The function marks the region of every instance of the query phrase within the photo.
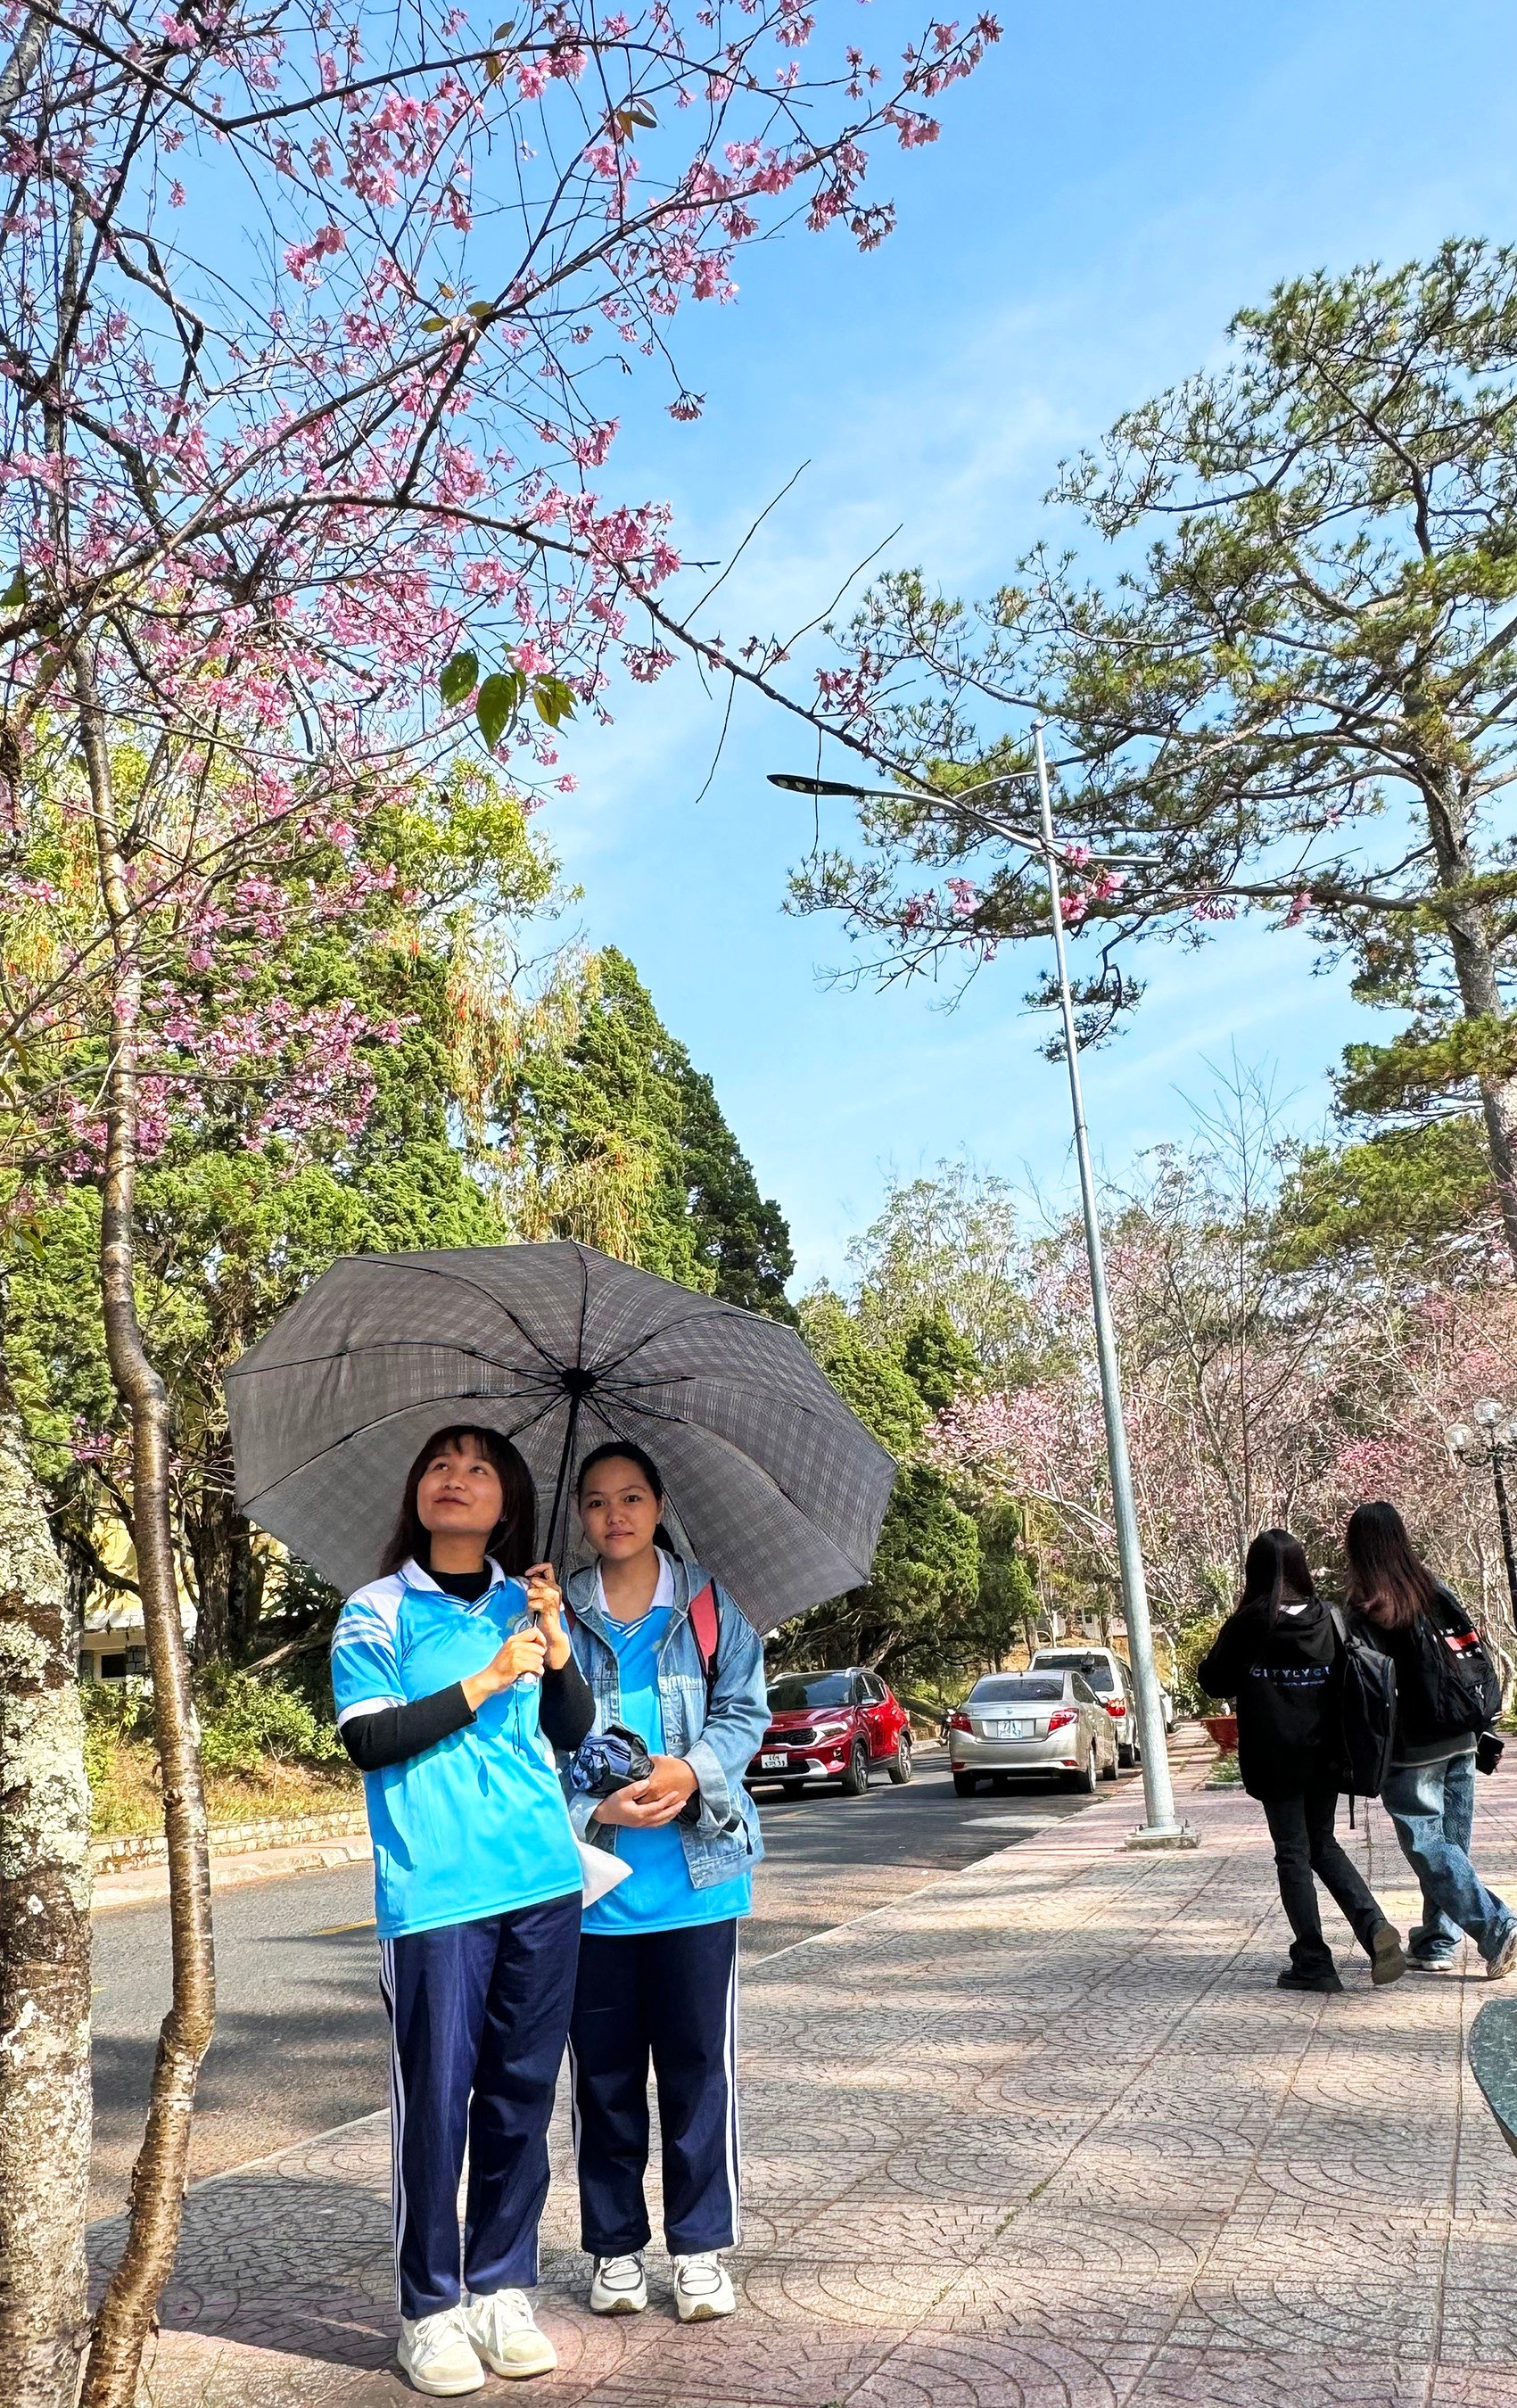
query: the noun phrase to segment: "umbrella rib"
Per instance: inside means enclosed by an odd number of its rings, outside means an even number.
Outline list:
[[[482,1297],[506,1318],[546,1364],[561,1373],[565,1368],[523,1325],[508,1306],[479,1282],[453,1270],[442,1271],[412,1259],[396,1260],[379,1254],[350,1258],[370,1267],[421,1273],[462,1285]]]
[[[620,1355],[610,1359],[603,1368],[605,1372],[615,1372],[645,1346],[672,1331],[688,1327],[691,1324],[709,1317],[725,1318],[739,1316],[748,1320],[763,1318],[720,1299],[702,1304],[694,1313],[685,1312],[658,1327],[643,1333]],[[776,1323],[773,1326],[778,1329],[783,1326]]]
[[[819,1527],[813,1517],[768,1469],[745,1451],[707,1425],[693,1423],[688,1415],[662,1412],[653,1408],[629,1402],[627,1410],[646,1419],[658,1421],[670,1426],[699,1428],[704,1436],[736,1455],[773,1489],[811,1530],[818,1531]],[[855,1570],[859,1569],[836,1538],[828,1531],[820,1528],[820,1533]],[[866,1566],[859,1573],[860,1581],[867,1581],[868,1570]],[[681,1511],[676,1498],[676,1512]]]
[[[450,1398],[417,1400],[373,1418],[322,1447],[301,1462],[287,1469],[253,1497],[238,1502],[240,1512],[253,1513],[258,1502],[286,1483],[294,1480],[340,1449],[394,1421],[423,1409],[428,1404],[440,1409],[447,1405],[503,1401],[487,1391],[462,1391]],[[511,1441],[551,1413],[559,1398],[552,1396],[534,1412],[501,1434]]]
[[[747,1394],[755,1393],[767,1396],[774,1402],[772,1391],[763,1381],[736,1377],[714,1370],[608,1382],[597,1375],[596,1391],[629,1395],[637,1389],[671,1388],[698,1383]],[[815,1415],[817,1406],[796,1399],[784,1401],[786,1409]]]
[[[515,1364],[465,1341],[442,1339],[408,1340],[395,1338],[347,1346],[316,1356],[287,1359],[279,1363],[260,1364],[245,1362],[230,1368],[224,1377],[231,1379],[266,1374],[275,1375],[342,1360],[389,1352],[418,1351],[451,1351],[488,1365],[508,1370],[521,1379],[542,1384],[551,1381],[562,1384],[563,1368],[546,1357],[548,1368]]]

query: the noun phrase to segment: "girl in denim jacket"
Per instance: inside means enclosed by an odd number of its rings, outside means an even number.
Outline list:
[[[768,1723],[761,1642],[746,1618],[698,1566],[675,1552],[660,1521],[664,1491],[657,1467],[641,1449],[620,1441],[595,1450],[581,1466],[577,1490],[580,1522],[597,1562],[570,1577],[571,1646],[594,1697],[599,1729],[619,1722],[640,1735],[653,1762],[651,1775],[608,1797],[570,1792],[570,1816],[580,1838],[615,1851],[629,1873],[586,1912],[569,2040],[582,2245],[594,2261],[589,2304],[596,2314],[637,2314],[648,2305],[643,2254],[651,2234],[642,2188],[650,2144],[649,2069],[657,2082],[662,2142],[665,2233],[681,2322],[731,2315],[737,2300],[720,2255],[739,2239],[740,2175],[737,2084],[737,1927],[751,1903],[751,1869],[763,1854],[756,1815],[743,1775]],[[714,1623],[715,1650],[705,1650],[691,1609]]]

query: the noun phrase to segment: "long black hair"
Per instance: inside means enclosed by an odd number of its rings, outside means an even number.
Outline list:
[[[1270,1623],[1278,1620],[1284,1598],[1309,1600],[1317,1593],[1304,1548],[1291,1533],[1275,1526],[1259,1533],[1251,1543],[1245,1560],[1242,1591],[1238,1605],[1267,1603]]]
[[[576,1502],[581,1500],[586,1481],[593,1470],[610,1459],[625,1459],[634,1465],[648,1485],[656,1504],[662,1509],[665,1499],[665,1490],[661,1473],[652,1458],[642,1447],[633,1441],[612,1440],[601,1444],[588,1454],[580,1466],[576,1485]],[[671,1555],[677,1552],[674,1541],[661,1518],[654,1532],[654,1544]]]
[[[1345,1549],[1349,1564],[1348,1602],[1386,1628],[1405,1627],[1432,1608],[1438,1586],[1435,1577],[1415,1552],[1400,1514],[1391,1503],[1382,1500],[1363,1504],[1352,1513],[1345,1531]]]
[[[502,1486],[502,1514],[487,1540],[484,1552],[494,1558],[508,1576],[516,1576],[536,1560],[536,1494],[531,1473],[519,1451],[497,1432],[466,1425],[452,1425],[436,1431],[418,1453],[408,1474],[399,1517],[380,1564],[381,1574],[397,1570],[411,1557],[430,1570],[430,1535],[421,1522],[417,1506],[418,1487],[428,1466],[440,1452],[459,1452],[464,1441],[472,1440],[494,1469]]]

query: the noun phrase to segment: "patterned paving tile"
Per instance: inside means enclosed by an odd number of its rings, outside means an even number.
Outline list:
[[[1206,1843],[1193,1856],[1134,1856],[1120,1849],[1132,1814],[1124,1797],[753,1971],[745,1991],[746,2223],[732,2266],[745,2312],[732,2327],[678,2328],[665,2262],[653,2253],[648,2316],[602,2322],[588,2316],[562,2106],[538,2309],[561,2353],[560,2372],[532,2392],[551,2408],[1517,2408],[1517,2172],[1466,2076],[1462,2037],[1481,1993],[1473,1978],[1373,1989],[1347,1946],[1342,1997],[1295,1998],[1273,1988],[1284,1941],[1262,1818],[1245,1799],[1191,1796]],[[193,2192],[152,2372],[154,2408],[390,2408],[410,2397],[395,2374],[386,2119],[377,2115]],[[1496,1883],[1517,1896],[1517,1770],[1483,1799],[1479,1850]],[[1353,1838],[1392,1911],[1409,1919],[1406,1870],[1377,1811]],[[92,2232],[97,2268],[120,2246],[119,2224]]]

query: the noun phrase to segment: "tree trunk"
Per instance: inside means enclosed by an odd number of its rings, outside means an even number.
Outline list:
[[[1453,963],[1464,1014],[1471,1019],[1506,1017],[1486,911],[1478,902],[1460,899],[1448,906],[1447,918]],[[1505,1238],[1517,1272],[1517,1078],[1481,1081],[1481,1102]],[[1424,786],[1439,888],[1455,893],[1472,875],[1466,831],[1467,815],[1463,796],[1450,791],[1448,780],[1429,776]]]
[[[184,1549],[193,1569],[198,1609],[193,1653],[197,1665],[223,1659],[240,1665],[255,1651],[263,1592],[263,1566],[253,1553],[251,1525],[236,1510],[229,1448],[222,1464],[220,1448],[198,1478],[193,1498],[184,1497],[180,1508]]]
[[[152,1681],[155,1739],[162,1778],[170,1891],[172,2002],[160,2032],[144,2141],[133,2170],[127,2241],[97,2313],[83,2394],[84,2408],[135,2408],[143,2347],[173,2264],[179,2232],[196,2082],[214,2025],[214,1973],[205,1804],[187,1651],[178,1598],[171,1513],[167,1392],[141,1340],[135,1294],[135,1210],[137,1141],[137,1072],[141,993],[130,886],[117,826],[110,762],[91,660],[81,652],[74,668],[80,736],[89,775],[101,891],[113,936],[112,1026],[104,1099],[107,1135],[101,1239],[101,1283],[104,1326],[113,1383],[131,1417],[133,1528]]]
[[[84,2240],[91,2144],[89,1796],[83,1759],[83,1723],[77,1679],[78,1621],[0,1366],[0,2397],[8,2408],[72,2408],[88,2327]]]

